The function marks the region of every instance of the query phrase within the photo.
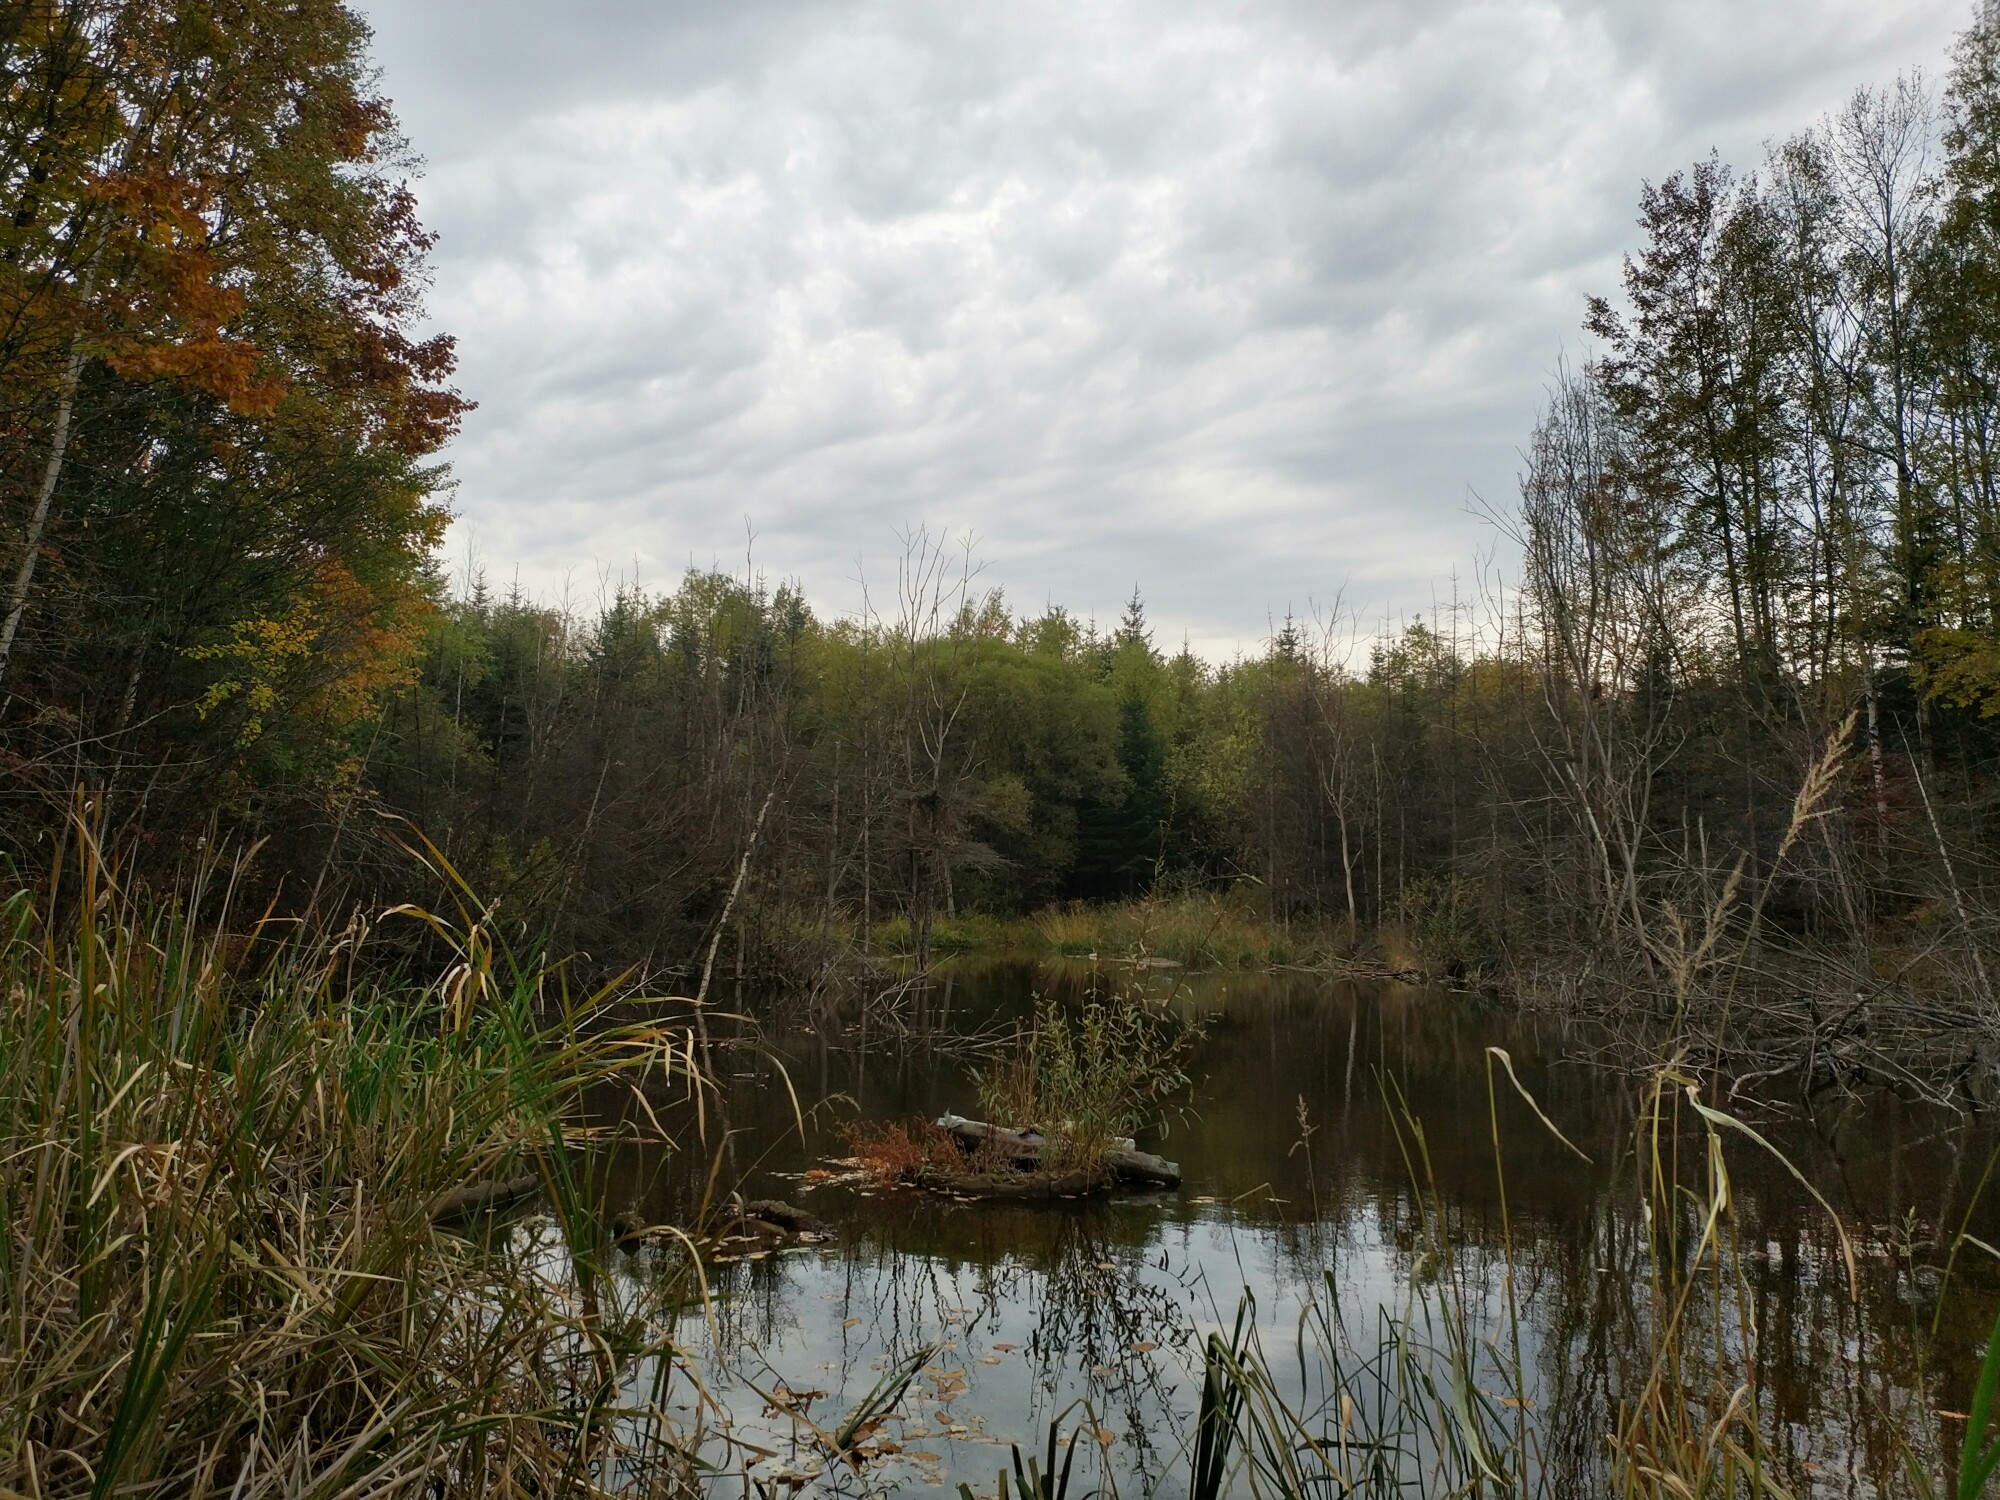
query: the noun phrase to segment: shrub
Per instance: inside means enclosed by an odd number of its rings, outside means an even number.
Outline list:
[[[1184,1019],[1135,990],[1088,998],[1073,1010],[1046,996],[1037,997],[1032,1022],[1017,1031],[1012,1045],[974,1075],[980,1105],[994,1123],[1041,1130],[1046,1142],[1042,1166],[1052,1171],[1093,1170],[1102,1162],[1108,1138],[1128,1135],[1158,1120],[1169,1099],[1190,1086],[1185,1068],[1204,1031],[1200,1023]]]
[[[1405,887],[1401,901],[1403,932],[1427,971],[1456,978],[1471,978],[1495,968],[1502,946],[1479,884],[1453,876],[1413,878]]]
[[[905,1121],[853,1121],[844,1126],[843,1133],[851,1162],[884,1183],[910,1180],[926,1168],[960,1168],[963,1158],[952,1138],[936,1126],[921,1119]]]

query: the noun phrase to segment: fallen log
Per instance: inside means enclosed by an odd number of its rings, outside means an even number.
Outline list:
[[[1082,1197],[1111,1185],[1114,1176],[1107,1165],[1095,1173],[1076,1171],[1054,1174],[1033,1170],[1004,1173],[957,1173],[932,1167],[919,1168],[913,1179],[916,1185],[933,1192],[961,1199],[1026,1199]]]
[[[1038,1131],[1024,1131],[965,1118],[948,1111],[937,1120],[935,1125],[960,1140],[977,1145],[982,1144],[1018,1163],[1040,1161],[1044,1138]],[[1120,1179],[1170,1187],[1179,1186],[1183,1178],[1178,1164],[1153,1154],[1137,1150],[1130,1138],[1108,1138],[1103,1160]]]
[[[731,1193],[722,1214],[703,1230],[683,1236],[670,1226],[649,1223],[638,1210],[627,1209],[614,1216],[610,1226],[614,1242],[629,1251],[644,1245],[691,1240],[706,1252],[727,1252],[723,1258],[740,1260],[744,1253],[763,1254],[782,1248],[823,1243],[835,1237],[834,1227],[812,1214],[776,1199],[762,1199],[744,1203],[738,1194]]]
[[[780,1200],[759,1199],[740,1206],[740,1214],[744,1219],[764,1222],[791,1236],[819,1239],[833,1238],[833,1227],[815,1215]]]
[[[532,1194],[542,1186],[541,1177],[530,1175],[511,1179],[481,1181],[441,1193],[429,1206],[429,1217],[434,1222],[463,1218],[476,1213],[498,1210]]]

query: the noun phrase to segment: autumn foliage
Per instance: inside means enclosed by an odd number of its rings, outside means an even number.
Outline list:
[[[0,8],[0,185],[0,510],[9,540],[0,746],[28,803],[79,779],[115,800],[143,780],[145,807],[126,814],[159,831],[211,810],[309,798],[354,770],[358,736],[387,691],[405,682],[430,614],[429,558],[446,521],[435,454],[467,407],[451,386],[453,341],[418,332],[425,234],[409,184],[413,169],[387,102],[372,92],[365,24],[340,0],[27,0]]]

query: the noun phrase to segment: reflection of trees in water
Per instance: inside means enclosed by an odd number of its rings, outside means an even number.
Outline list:
[[[1040,1391],[1052,1399],[1061,1391],[1066,1366],[1100,1415],[1118,1411],[1141,1473],[1156,1476],[1163,1464],[1154,1425],[1168,1421],[1166,1457],[1178,1450],[1172,1424],[1181,1376],[1199,1360],[1198,1344],[1189,1325],[1190,1288],[1151,1281],[1141,1273],[1145,1247],[1118,1246],[1103,1232],[1104,1214],[1050,1215],[1050,1233],[1032,1260],[1013,1257],[995,1269],[994,1286],[1002,1295],[1015,1295],[1035,1313],[1035,1328],[1027,1347]],[[1154,1271],[1167,1272],[1164,1254]]]
[[[1981,1137],[1965,1136],[1920,1172],[1891,1164],[1879,1138],[1853,1146],[1845,1171],[1818,1169],[1860,1249],[1859,1295],[1850,1297],[1838,1235],[1828,1217],[1780,1176],[1786,1169],[1748,1147],[1730,1146],[1734,1194],[1721,1270],[1695,1260],[1702,1206],[1689,1195],[1652,1239],[1639,1209],[1629,1129],[1623,1154],[1594,1172],[1573,1171],[1570,1212],[1547,1212],[1539,1188],[1516,1194],[1510,1172],[1516,1278],[1544,1494],[1589,1493],[1606,1483],[1607,1441],[1651,1376],[1654,1332],[1666,1319],[1656,1272],[1667,1291],[1695,1281],[1672,1376],[1697,1426],[1754,1374],[1759,1406],[1756,1427],[1770,1438],[1775,1470],[1793,1493],[1821,1493],[1832,1475],[1867,1492],[1904,1493],[1909,1455],[1934,1475],[1943,1469],[1939,1410],[1964,1407],[1999,1300],[1990,1281],[1954,1292],[1940,1346],[1927,1336],[1939,1286],[1934,1224],[1957,1225],[1970,1184],[1952,1157],[1985,1154]],[[1504,1247],[1494,1187],[1485,1196],[1453,1187],[1442,1204],[1380,1179],[1359,1203],[1343,1197],[1325,1221],[1273,1224],[1267,1237],[1289,1281],[1332,1264],[1331,1247],[1378,1236],[1397,1287],[1390,1312],[1457,1298],[1477,1328],[1504,1341]],[[1868,1230],[1865,1206],[1879,1213],[1895,1191],[1930,1207],[1914,1215],[1916,1245],[1895,1223]],[[1440,1285],[1430,1248],[1433,1231],[1451,1243],[1452,1285]],[[1460,1160],[1438,1172],[1471,1170],[1474,1147],[1463,1146]],[[1495,1182],[1490,1130],[1484,1130],[1485,1174]],[[1682,1161],[1683,1171],[1702,1172],[1698,1150]],[[1822,1151],[1837,1150],[1830,1128],[1819,1136]],[[1958,1277],[1982,1272],[1961,1259]]]
[[[1046,1422],[1072,1389],[1092,1394],[1144,1443],[1161,1440],[1193,1358],[1162,1335],[1208,1315],[1172,1277],[1127,1272],[1177,1234],[1214,1234],[1213,1215],[1228,1212],[1246,1251],[1245,1270],[1267,1310],[1318,1288],[1325,1269],[1390,1301],[1430,1289],[1414,1188],[1390,1130],[1383,1080],[1392,1078],[1422,1122],[1444,1232],[1457,1248],[1458,1287],[1489,1336],[1502,1327],[1503,1175],[1539,1443],[1550,1474],[1584,1487],[1601,1479],[1621,1400],[1645,1385],[1657,1312],[1633,1146],[1637,1086],[1561,1060],[1578,1042],[1566,1029],[1475,1017],[1465,1006],[1413,991],[1361,992],[1315,981],[1228,974],[1186,983],[1211,1024],[1198,1117],[1164,1144],[1198,1185],[1147,1210],[871,1202],[847,1214],[840,1315],[864,1318],[851,1343],[827,1345],[852,1390],[869,1382],[868,1359],[949,1332],[971,1349],[1007,1313],[1035,1319],[1030,1421]],[[1917,1262],[1941,1260],[1933,1236],[1955,1232],[1981,1175],[1991,1136],[1882,1098],[1833,1106],[1821,1098],[1818,1115],[1760,1116],[1759,1125],[1830,1199],[1863,1245],[1861,1298],[1850,1301],[1831,1228],[1779,1163],[1731,1137],[1734,1210],[1727,1229],[1746,1254],[1717,1296],[1702,1294],[1683,1343],[1682,1384],[1703,1392],[1718,1365],[1738,1378],[1754,1358],[1764,1421],[1794,1489],[1813,1488],[1806,1465],[1895,1484],[1899,1427],[1931,1451],[1938,1408],[1963,1408],[2000,1292],[1990,1278],[1956,1294],[1938,1347],[1927,1336],[1937,1278],[1879,1254],[1896,1240],[1873,1226],[1916,1210]],[[804,1098],[844,1093],[870,1116],[929,1114],[964,1097],[964,1058],[938,1039],[1015,1013],[1036,984],[1069,992],[1118,978],[1078,967],[974,976],[905,999],[899,1019],[823,1006],[811,1028],[774,1037]],[[815,1308],[786,1304],[783,1260],[733,1267],[723,1312],[732,1340],[749,1345],[818,1328]],[[1554,1141],[1503,1079],[1499,1090],[1500,1172],[1487,1113],[1485,1046],[1506,1044],[1536,1101],[1596,1159],[1587,1167]],[[784,1094],[744,1088],[733,1117],[799,1155]],[[692,1153],[634,1193],[684,1192],[704,1176]],[[1694,1206],[1682,1203],[1677,1276],[1690,1276]],[[1193,1194],[1232,1195],[1263,1181],[1270,1189],[1225,1210],[1196,1204]],[[2000,1243],[2000,1191],[1969,1227]],[[1132,1343],[1161,1343],[1154,1369],[1128,1368]],[[1296,1151],[1300,1097],[1316,1130],[1310,1153]],[[1216,1284],[1205,1291],[1226,1310],[1238,1288]],[[1987,1274],[1967,1255],[1957,1279]],[[1699,1174],[1699,1149],[1684,1153],[1683,1171]]]
[[[1691,1345],[1713,1365],[1718,1345],[1732,1366],[1741,1367],[1747,1347],[1755,1352],[1766,1419],[1762,1428],[1777,1435],[1777,1453],[1789,1483],[1809,1487],[1809,1474],[1858,1474],[1886,1493],[1901,1489],[1906,1445],[1933,1475],[1940,1471],[1937,1412],[1964,1400],[1976,1377],[1978,1346],[1992,1323],[1993,1299],[1972,1290],[1959,1294],[1949,1316],[1978,1328],[1962,1342],[1946,1337],[1934,1364],[1927,1334],[1939,1287],[1933,1274],[1898,1263],[1891,1247],[1880,1239],[1860,1238],[1859,1297],[1850,1296],[1840,1245],[1826,1223],[1783,1209],[1766,1223],[1755,1200],[1739,1202],[1736,1228],[1742,1250],[1741,1304],[1708,1305]],[[1744,1314],[1755,1331],[1755,1340],[1745,1340]]]
[[[891,1356],[947,1333],[960,1345],[950,1360],[971,1370],[977,1400],[978,1353],[1002,1334],[1007,1308],[1031,1324],[1019,1351],[1030,1373],[1025,1437],[1041,1430],[1080,1397],[1101,1418],[1122,1429],[1121,1462],[1140,1478],[1155,1479],[1178,1448],[1185,1413],[1175,1404],[1187,1372],[1199,1357],[1191,1319],[1192,1290],[1147,1255],[1148,1228],[1100,1205],[962,1210],[953,1205],[932,1210],[976,1229],[970,1244],[955,1252],[939,1249],[937,1229],[915,1214],[913,1240],[886,1239],[844,1257],[846,1304],[865,1312]]]
[[[1033,965],[990,964],[974,971],[970,980],[950,966],[876,987],[854,988],[776,1003],[758,1029],[761,1036],[778,1041],[794,1057],[807,1057],[830,1072],[846,1061],[898,1059],[924,1065],[942,1058],[979,1054],[1001,1039],[1033,987]],[[806,1036],[816,1039],[810,1048],[795,1045]]]
[[[1608,1436],[1617,1427],[1621,1393],[1634,1389],[1647,1375],[1632,1357],[1644,1346],[1634,1289],[1644,1285],[1647,1250],[1644,1232],[1635,1215],[1620,1212],[1608,1195],[1600,1195],[1566,1224],[1539,1226],[1530,1252],[1516,1259],[1517,1294],[1538,1358],[1530,1376],[1547,1477],[1555,1478],[1557,1493],[1587,1493],[1605,1477]]]
[[[1027,1362],[1030,1386],[1023,1438],[1037,1433],[1079,1398],[1123,1439],[1117,1454],[1120,1471],[1151,1484],[1177,1461],[1188,1413],[1179,1402],[1189,1373],[1199,1369],[1194,1287],[1174,1278],[1164,1255],[1148,1260],[1145,1227],[1101,1206],[976,1211],[978,1233],[966,1253],[941,1250],[937,1220],[954,1218],[957,1205],[912,1202],[911,1237],[881,1236],[841,1250],[836,1266],[808,1279],[794,1274],[795,1258],[784,1256],[712,1268],[712,1347],[690,1318],[685,1338],[768,1389],[773,1381],[845,1391],[849,1400],[870,1385],[880,1368],[930,1344],[947,1343],[934,1364],[967,1369],[972,1389],[955,1404],[968,1411],[979,1407],[979,1355],[996,1340],[1004,1341],[1007,1315],[1030,1322],[1016,1353]],[[663,1278],[679,1273],[672,1252],[652,1251],[626,1262],[625,1275]],[[835,1369],[783,1369],[765,1357],[779,1348],[812,1352]],[[810,1336],[821,1320],[842,1330],[836,1347]],[[906,1403],[912,1411],[953,1404],[932,1398]]]
[[[1697,1432],[1707,1426],[1754,1373],[1760,1407],[1754,1426],[1769,1440],[1773,1474],[1792,1494],[1908,1494],[1907,1458],[1935,1476],[1944,1469],[1938,1411],[1964,1403],[1995,1307],[1992,1297],[1970,1298],[1949,1371],[1925,1368],[1925,1338],[1936,1282],[1864,1251],[1859,1298],[1850,1297],[1837,1239],[1827,1223],[1793,1218],[1766,1251],[1754,1204],[1738,1203],[1735,1227],[1742,1256],[1726,1252],[1719,1277],[1713,1261],[1693,1261],[1694,1223],[1680,1224],[1681,1261],[1666,1268],[1665,1297],[1692,1277],[1696,1286],[1668,1372],[1671,1394]],[[1667,1317],[1646,1224],[1624,1199],[1604,1194],[1560,1231],[1546,1225],[1524,1243],[1515,1264],[1534,1462],[1527,1494],[1558,1496],[1609,1492],[1609,1442],[1653,1373],[1654,1332]],[[1385,1317],[1431,1348],[1456,1307],[1477,1339],[1473,1384],[1497,1397],[1512,1391],[1501,1249],[1474,1241],[1454,1246],[1442,1269],[1421,1240],[1383,1241],[1394,1284],[1379,1309],[1345,1296],[1332,1348],[1308,1338],[1285,1397],[1329,1419],[1336,1360],[1350,1382],[1377,1353]],[[1335,1265],[1328,1292],[1338,1300],[1354,1283]]]
[[[1756,1428],[1769,1437],[1776,1475],[1794,1493],[1812,1493],[1838,1475],[1841,1492],[1904,1493],[1906,1448],[1930,1474],[1941,1472],[1937,1412],[1972,1387],[1979,1352],[1970,1336],[1936,1367],[1928,1364],[1926,1331],[1938,1291],[1935,1278],[1900,1265],[1864,1240],[1858,1298],[1850,1296],[1839,1239],[1828,1221],[1785,1204],[1769,1219],[1754,1197],[1737,1198],[1719,1277],[1713,1261],[1695,1264],[1696,1208],[1686,1205],[1675,1235],[1661,1233],[1656,1247],[1629,1199],[1606,1194],[1577,1216],[1569,1234],[1541,1230],[1521,1256],[1517,1274],[1535,1345],[1538,1422],[1557,1492],[1579,1492],[1605,1479],[1606,1435],[1619,1428],[1624,1407],[1650,1378],[1654,1333],[1668,1317],[1662,1297],[1695,1278],[1672,1376],[1695,1416],[1714,1420],[1716,1403],[1754,1376],[1760,1407]],[[1967,1327],[1990,1328],[1994,1300],[1973,1293],[1960,1299]],[[1681,1258],[1655,1262],[1656,1248],[1676,1245]]]

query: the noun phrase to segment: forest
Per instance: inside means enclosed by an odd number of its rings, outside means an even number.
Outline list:
[[[972,544],[916,526],[860,615],[829,618],[757,564],[561,604],[442,570],[451,481],[439,454],[464,410],[448,336],[419,337],[426,240],[391,107],[368,91],[362,25],[332,2],[274,11],[235,7],[16,6],[7,53],[5,335],[0,344],[10,582],[1,637],[6,858],[32,885],[80,803],[135,875],[164,878],[207,841],[259,849],[252,878],[281,908],[329,913],[424,894],[432,877],[406,850],[427,839],[518,935],[596,966],[688,981],[744,864],[724,964],[785,984],[810,984],[885,944],[920,963],[990,920],[1143,897],[1277,927],[1294,957],[1384,959],[1570,1006],[1688,1020],[1751,975],[1738,1023],[1970,1067],[1964,1037],[1990,1034],[1996,905],[1992,784],[2000,716],[2000,53],[1989,27],[1969,30],[1942,89],[1911,78],[1864,92],[1742,174],[1711,158],[1646,185],[1623,283],[1582,308],[1588,358],[1558,371],[1522,453],[1519,496],[1493,509],[1497,563],[1430,617],[1371,631],[1347,613],[1285,620],[1258,654],[1217,662],[1174,649],[1135,593],[1117,623],[1017,611],[984,582]]]
[[[1077,1453],[1153,1488],[1186,1465],[1188,1494],[1803,1496],[1834,1471],[1872,1493],[1976,1500],[2000,1463],[2000,1323],[1987,1126],[2000,1058],[2000,19],[1990,10],[1961,35],[1948,76],[1867,87],[1745,169],[1701,159],[1645,183],[1621,281],[1583,304],[1479,558],[1439,559],[1440,604],[1386,625],[1343,605],[1281,617],[1255,652],[1201,657],[1133,591],[1116,621],[1011,602],[938,494],[848,614],[818,606],[778,558],[555,600],[446,561],[452,445],[475,398],[424,310],[434,245],[364,18],[342,0],[0,0],[0,1495],[878,1495],[1012,1446],[996,1496],[1064,1500]],[[1013,1414],[1034,1426],[989,1432],[963,1402],[1037,1359]],[[1232,1326],[1205,1276],[1231,1264],[1246,1282]],[[1289,1353],[1256,1308],[1297,1293]],[[1342,1298],[1380,1295],[1375,1349]]]

